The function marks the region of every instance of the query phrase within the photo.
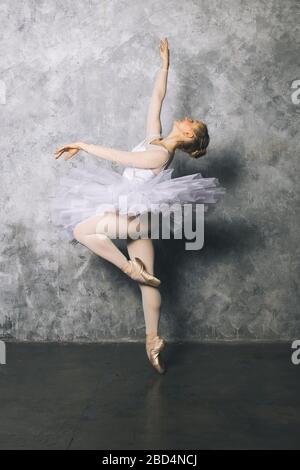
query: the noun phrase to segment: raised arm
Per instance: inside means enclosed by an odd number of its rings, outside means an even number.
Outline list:
[[[150,150],[133,152],[129,151],[125,151],[113,148],[81,142],[77,142],[75,143],[66,145],[57,149],[55,153],[55,158],[58,158],[66,152],[69,154],[63,159],[68,160],[81,150],[106,160],[113,161],[125,166],[131,166],[139,168],[152,169],[159,168],[169,159],[164,150]]]
[[[155,79],[154,86],[150,100],[147,117],[146,134],[146,138],[151,137],[149,136],[160,134],[161,132],[161,122],[160,117],[162,105],[164,99],[166,94],[169,63],[169,54],[168,41],[166,37],[165,39],[160,42],[160,46],[161,66],[156,75]]]

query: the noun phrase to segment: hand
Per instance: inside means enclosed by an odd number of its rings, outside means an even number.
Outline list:
[[[160,54],[162,61],[164,67],[168,68],[169,66],[169,54],[168,39],[166,38],[160,41]]]
[[[55,158],[56,159],[60,158],[65,152],[66,154],[63,160],[68,160],[75,156],[82,148],[81,149],[81,144],[78,142],[70,144],[58,148],[55,152],[54,154]]]

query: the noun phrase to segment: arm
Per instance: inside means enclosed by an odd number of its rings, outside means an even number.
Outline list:
[[[164,151],[150,150],[134,152],[120,150],[113,148],[96,145],[92,144],[80,143],[81,149],[91,154],[103,159],[116,162],[122,165],[127,166],[133,166],[139,168],[152,169],[157,168],[163,164],[166,160],[166,155]]]
[[[162,105],[164,99],[166,94],[169,63],[169,57],[168,40],[165,38],[160,44],[161,66],[156,75],[154,86],[152,93],[148,110],[147,118],[146,133],[146,137],[149,137],[154,134],[161,134],[161,124],[160,117]]]
[[[166,162],[166,154],[164,151],[156,150],[150,150],[134,152],[121,150],[113,148],[81,142],[77,142],[75,143],[66,145],[56,150],[55,155],[56,159],[60,157],[63,153],[67,152],[70,156],[65,156],[65,160],[72,158],[78,151],[82,150],[88,153],[103,159],[116,162],[125,166],[131,166],[139,168],[150,169],[158,168]]]

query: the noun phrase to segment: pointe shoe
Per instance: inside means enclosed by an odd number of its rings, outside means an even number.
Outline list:
[[[128,260],[128,264],[123,270],[124,273],[137,282],[155,287],[159,286],[162,283],[159,279],[147,272],[146,268],[143,262],[140,258],[135,257],[133,260]]]
[[[163,374],[166,370],[159,356],[161,350],[165,347],[166,343],[166,341],[158,336],[150,337],[151,336],[146,334],[146,349],[148,358],[150,362],[155,369],[158,373]]]

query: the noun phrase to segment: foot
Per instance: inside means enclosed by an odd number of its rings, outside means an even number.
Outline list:
[[[137,282],[155,287],[159,286],[162,282],[160,280],[148,272],[147,271],[144,264],[140,258],[135,257],[133,260],[129,260],[125,267],[122,269],[124,273],[128,275],[132,279],[137,281]]]
[[[155,336],[146,334],[146,349],[148,358],[150,362],[155,369],[158,373],[162,374],[165,372],[165,368],[160,357],[159,356],[161,350],[165,347],[166,343],[166,341],[162,338],[161,338],[157,335]]]

